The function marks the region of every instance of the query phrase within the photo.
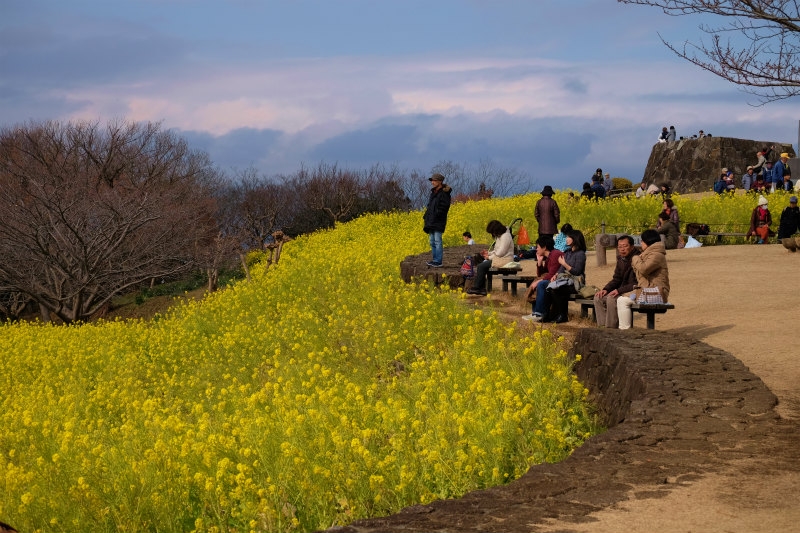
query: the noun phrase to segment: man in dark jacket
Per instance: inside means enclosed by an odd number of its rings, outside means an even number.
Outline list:
[[[790,199],[790,205],[785,208],[781,214],[780,223],[778,231],[778,240],[789,237],[800,231],[800,207],[798,207],[798,201],[797,196],[792,196]]]
[[[438,173],[434,173],[429,179],[433,186],[431,190],[426,210],[424,214],[424,226],[423,230],[429,235],[429,239],[432,251],[432,260],[426,264],[432,267],[442,267],[443,251],[442,236],[445,230],[449,208],[451,201],[451,188],[444,184],[444,176]]]
[[[538,224],[538,230],[539,236],[547,235],[551,237],[558,232],[557,226],[560,222],[560,210],[558,204],[552,198],[554,192],[551,186],[547,184],[541,193],[542,197],[536,204],[534,214]]]
[[[617,246],[618,255],[614,273],[611,281],[601,290],[596,293],[594,299],[595,316],[599,326],[617,329],[618,325],[617,300],[619,295],[630,292],[636,284],[636,275],[632,268],[631,259],[640,252],[634,247],[634,239],[627,234],[618,239]]]

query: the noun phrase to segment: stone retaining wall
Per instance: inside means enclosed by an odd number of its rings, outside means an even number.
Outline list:
[[[463,498],[410,507],[392,516],[363,520],[333,530],[341,532],[401,531],[534,531],[548,519],[578,522],[592,520],[591,514],[634,495],[639,498],[664,496],[673,487],[692,482],[704,473],[719,470],[739,459],[770,454],[782,468],[798,468],[800,457],[796,444],[800,436],[797,426],[780,418],[774,410],[777,399],[755,375],[729,353],[676,333],[632,329],[625,331],[588,328],[580,331],[572,351],[583,356],[574,368],[582,381],[592,392],[592,400],[610,429],[592,438],[561,463],[537,465],[511,484],[466,494]]]

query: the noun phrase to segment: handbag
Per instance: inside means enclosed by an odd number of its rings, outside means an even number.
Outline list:
[[[636,289],[636,297],[635,302],[638,304],[663,304],[664,302],[660,287],[645,287]]]
[[[598,287],[591,285],[586,285],[576,292],[580,298],[587,299],[592,299],[596,293],[600,290]]]
[[[475,273],[474,274],[473,258],[470,256],[466,256],[460,268],[460,273],[465,279],[469,279],[474,277]]]

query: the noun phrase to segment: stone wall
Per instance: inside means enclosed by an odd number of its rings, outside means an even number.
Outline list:
[[[737,187],[741,185],[741,177],[746,171],[747,166],[757,163],[757,152],[764,147],[776,146],[770,159],[776,161],[780,153],[787,152],[793,158],[795,153],[791,144],[720,137],[706,137],[698,139],[687,139],[654,145],[649,158],[643,179],[648,185],[653,182],[657,184],[670,183],[674,191],[681,193],[707,191],[713,189],[713,183],[719,178],[722,168],[727,168],[734,172]]]
[[[632,329],[627,331],[587,328],[580,331],[572,352],[583,355],[574,370],[591,392],[591,398],[609,429],[589,440],[561,463],[537,465],[511,484],[468,493],[462,498],[409,507],[392,516],[355,521],[348,526],[333,528],[339,533],[354,533],[386,531],[536,531],[550,519],[581,523],[591,520],[591,514],[631,497],[648,498],[666,496],[672,488],[692,483],[707,472],[721,471],[742,458],[763,457],[764,474],[800,470],[800,429],[794,421],[781,419],[774,410],[777,400],[760,379],[731,354],[678,333]]]

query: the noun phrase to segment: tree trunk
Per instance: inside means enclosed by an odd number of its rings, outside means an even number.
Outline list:
[[[43,323],[48,323],[51,321],[50,310],[40,304],[39,307],[40,313]]]
[[[208,292],[213,292],[217,290],[218,286],[218,268],[207,268],[208,284],[207,288]]]
[[[245,254],[241,253],[239,253],[239,255],[246,278],[248,281],[252,281],[250,272],[247,263]]]

